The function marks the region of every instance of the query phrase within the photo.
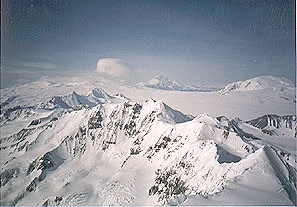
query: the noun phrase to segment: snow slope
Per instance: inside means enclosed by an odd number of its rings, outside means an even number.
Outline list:
[[[163,102],[149,98],[144,101],[132,101],[120,94],[112,96],[101,89],[90,89],[92,83],[78,84],[81,91],[73,93],[74,82],[70,87],[66,83],[59,84],[43,80],[31,84],[32,92],[28,92],[28,85],[6,89],[1,102],[1,137],[0,142],[1,158],[1,205],[19,205],[23,206],[46,205],[183,205],[296,205],[296,149],[294,131],[296,124],[296,115],[287,116],[267,115],[244,122],[238,118],[230,119],[225,116],[215,118],[203,113],[194,117],[178,111]],[[44,84],[44,90],[57,87],[58,94],[51,93],[34,99],[30,98],[35,92],[34,87]],[[139,96],[133,87],[118,85],[108,90],[130,91],[138,98],[146,96]],[[218,93],[210,92],[210,96],[223,96]],[[171,93],[157,93],[165,98]],[[281,100],[289,106],[288,102],[276,97],[277,101]],[[277,133],[268,133],[264,130],[272,130]],[[271,98],[275,91],[267,96]],[[137,89],[143,93],[147,90]],[[195,94],[189,94],[188,98]],[[183,92],[178,93],[185,96]]]

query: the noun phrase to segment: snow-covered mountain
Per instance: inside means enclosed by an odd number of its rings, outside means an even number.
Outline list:
[[[184,85],[180,83],[175,80],[170,78],[163,75],[159,75],[157,76],[146,83],[139,85],[142,85],[146,87],[164,90],[177,91],[203,91],[205,92],[210,91],[214,91],[218,89],[216,88],[206,87],[202,87],[190,86]]]
[[[204,114],[194,117],[178,111],[163,102],[151,99],[141,102],[132,101],[120,94],[113,96],[98,88],[81,95],[76,92],[48,97],[40,101],[31,100],[30,104],[22,105],[22,99],[14,94],[7,95],[1,106],[1,126],[0,148],[1,152],[1,205],[45,205],[168,205],[296,205],[296,151],[294,131],[296,126],[296,116],[286,116],[268,115],[245,122],[238,118],[230,119],[224,116],[214,118]]]
[[[222,89],[220,90],[221,94],[225,94],[229,93],[233,91],[247,91],[260,90],[267,89],[272,90],[278,92],[282,92],[286,90],[293,90],[295,89],[295,85],[289,80],[285,78],[280,77],[266,76],[260,76],[244,81],[240,81],[231,83],[227,85]]]

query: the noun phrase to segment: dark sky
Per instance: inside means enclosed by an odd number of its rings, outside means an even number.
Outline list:
[[[183,82],[199,85],[223,85],[229,82],[245,79],[261,75],[270,75],[286,77],[295,82],[295,1],[267,0],[232,0],[228,1],[220,0],[170,0],[166,1],[102,0],[1,0],[2,38],[2,71],[1,76],[3,87],[7,86],[8,82],[12,82],[22,78],[29,79],[45,75],[57,75],[73,73],[88,73],[95,70],[97,61],[104,58],[116,58],[125,61],[133,71],[141,74],[136,82],[146,80],[157,74],[164,74]]]

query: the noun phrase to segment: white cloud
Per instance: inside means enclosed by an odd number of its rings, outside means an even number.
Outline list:
[[[132,67],[128,65],[125,61],[121,59],[109,58],[102,58],[104,59],[100,59],[97,63],[96,71],[100,74],[104,76],[115,78],[123,78],[129,76],[129,75],[131,72]]]

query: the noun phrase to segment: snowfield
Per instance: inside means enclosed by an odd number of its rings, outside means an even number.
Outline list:
[[[76,205],[217,205],[296,205],[296,87],[287,79],[265,76],[244,81],[232,83],[218,91],[182,91],[163,84],[178,84],[173,81],[163,82],[161,90],[141,84],[134,85],[121,81],[89,77],[87,82],[85,77],[50,79],[46,77],[34,82],[8,88],[1,90],[0,144],[1,156],[1,205],[31,206]]]

